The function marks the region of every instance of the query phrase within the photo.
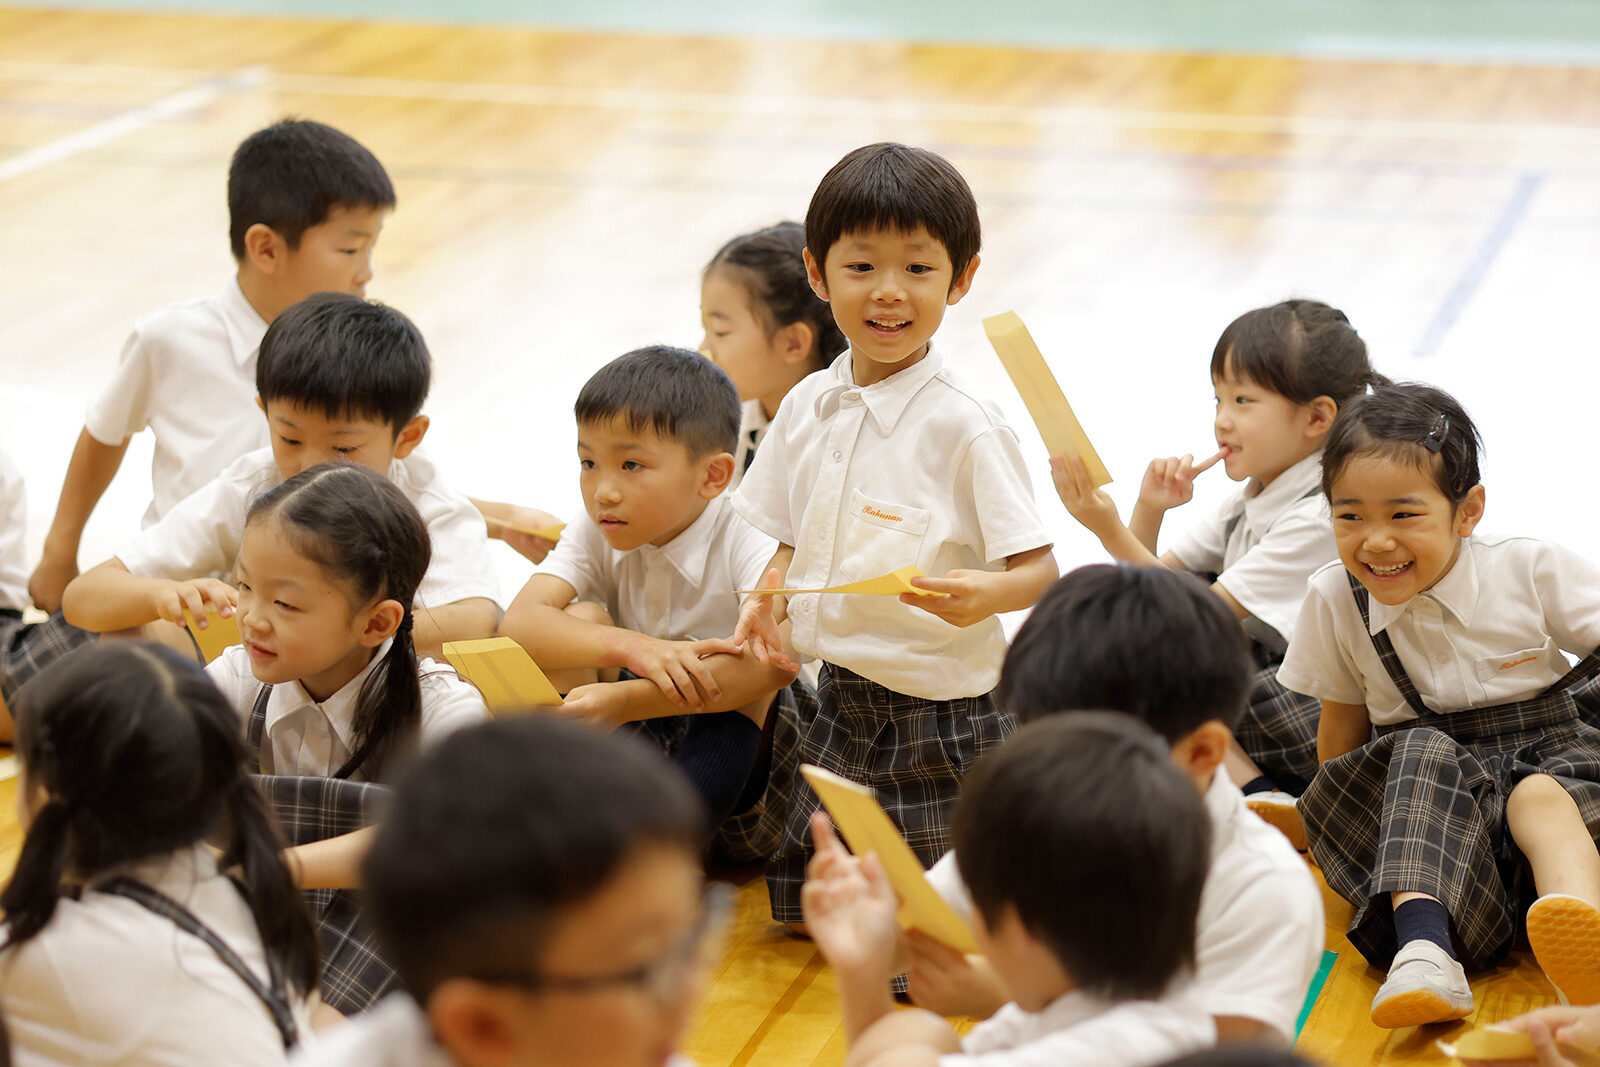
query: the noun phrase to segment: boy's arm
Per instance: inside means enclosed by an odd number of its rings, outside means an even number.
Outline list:
[[[237,591],[222,581],[210,578],[199,578],[180,581],[134,575],[115,557],[92,568],[71,581],[63,594],[62,611],[68,623],[96,633],[129,629],[161,618],[183,627],[185,608],[203,628],[208,607],[214,607],[219,615],[230,616],[237,601]]]
[[[296,886],[303,890],[320,889],[357,889],[361,887],[360,874],[361,864],[371,847],[377,827],[369,827],[320,841],[288,848],[283,853]]]
[[[1322,700],[1319,722],[1317,748],[1319,763],[1325,763],[1365,745],[1372,737],[1372,726],[1366,706]]]
[[[773,594],[752,594],[742,604],[736,628],[731,640],[736,647],[743,648],[747,643],[760,663],[775,662],[785,669],[798,671],[798,665],[785,651],[780,627],[787,621],[785,597]],[[766,567],[763,580],[758,589],[780,589],[786,584],[788,571],[792,563],[795,550],[793,545],[781,543]]]
[[[1030,608],[1059,574],[1050,544],[1009,556],[1005,571],[955,570],[940,578],[922,577],[911,579],[914,586],[947,595],[941,598],[923,597],[908,593],[900,595],[902,603],[922,609],[956,626],[970,626],[994,614]]]
[[[505,503],[468,498],[488,522],[488,536],[492,539],[499,539],[535,564],[541,563],[555,546],[556,540],[536,536],[492,521],[499,520],[527,530],[558,526],[562,521],[557,517],[537,509]]]
[[[827,815],[819,811],[812,816],[810,826],[815,846],[802,891],[802,906],[807,932],[836,972],[845,1032],[853,1047],[873,1024],[894,1012],[895,1004],[890,989],[899,942],[898,902],[879,859],[870,853],[858,860],[849,853],[837,836]]]
[[[686,707],[667,696],[659,686],[645,679],[635,679],[579,686],[570,691],[560,709],[561,714],[611,726],[644,719],[683,714]],[[788,686],[797,674],[774,663],[762,664],[751,656],[721,652],[708,655],[700,661],[701,668],[711,676],[715,690],[705,690],[701,704],[690,709],[696,713],[714,713],[740,709],[766,695]]]
[[[437,607],[428,607],[415,610],[413,640],[419,656],[428,656],[439,660],[443,659],[442,647],[445,642],[474,640],[494,636],[501,619],[500,607],[492,600],[485,597],[465,599]]]
[[[844,1067],[934,1067],[941,1056],[960,1052],[960,1040],[953,1028],[939,1016],[926,1010],[914,1009],[891,1012],[868,1028],[852,1046]]]
[[[86,428],[81,431],[70,460],[53,520],[46,537],[41,560],[30,578],[28,592],[36,607],[48,612],[60,608],[66,585],[79,574],[77,559],[83,530],[90,515],[117,472],[128,448],[126,439],[121,445],[107,445],[94,438]]]

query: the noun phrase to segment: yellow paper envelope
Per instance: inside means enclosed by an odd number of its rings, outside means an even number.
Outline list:
[[[1531,1038],[1524,1033],[1492,1028],[1480,1028],[1461,1033],[1452,1044],[1440,1039],[1436,1045],[1445,1056],[1459,1059],[1492,1061],[1499,1060],[1535,1060],[1536,1054]]]
[[[185,610],[185,619],[189,632],[196,644],[205,663],[211,663],[228,648],[243,643],[235,616],[223,617],[209,610],[206,617],[207,624],[205,628],[198,627],[190,614]]]
[[[443,649],[445,657],[458,672],[480,690],[491,713],[498,716],[502,711],[525,711],[536,706],[561,704],[562,697],[522,646],[509,638],[497,638],[445,643]]]
[[[871,851],[877,854],[901,903],[899,917],[902,927],[918,929],[967,954],[979,951],[970,927],[926,880],[924,868],[868,788],[817,766],[803,763],[800,771],[820,797],[847,844],[859,856]]]
[[[529,527],[495,517],[485,516],[486,524],[541,538],[554,542],[559,541],[561,533],[565,529],[567,524],[563,523],[542,527]]]
[[[1057,381],[1018,315],[1008,312],[982,320],[985,332],[1026,405],[1051,455],[1082,458],[1094,485],[1103,486],[1113,480],[1079,423]]]
[[[925,572],[915,565],[909,565],[884,576],[832,587],[808,589],[777,589],[735,590],[736,595],[745,595],[768,592],[786,595],[818,593],[830,593],[895,596],[905,593],[927,597],[940,598],[949,595],[912,586],[910,579],[917,577],[926,577]]]

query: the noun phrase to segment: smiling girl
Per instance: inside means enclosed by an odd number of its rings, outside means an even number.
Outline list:
[[[1561,548],[1527,538],[1483,537],[1474,532],[1485,511],[1485,489],[1479,482],[1477,429],[1455,399],[1431,387],[1401,384],[1356,400],[1340,415],[1323,454],[1322,486],[1331,506],[1340,561],[1315,573],[1279,677],[1286,686],[1321,699],[1320,772],[1300,802],[1311,847],[1329,885],[1357,906],[1348,937],[1373,965],[1389,971],[1371,1006],[1375,1025],[1397,1027],[1460,1018],[1473,1010],[1473,997],[1451,935],[1471,965],[1489,967],[1505,955],[1523,925],[1523,890],[1542,893],[1525,914],[1528,938],[1546,975],[1574,1004],[1600,1002],[1600,853],[1600,732],[1582,721],[1570,690],[1600,667],[1600,569]],[[1570,671],[1563,651],[1585,659]]]

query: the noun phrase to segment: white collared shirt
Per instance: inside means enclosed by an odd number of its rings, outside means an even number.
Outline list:
[[[147,529],[116,555],[118,560],[134,575],[177,580],[208,576],[228,578],[236,560],[251,500],[281,482],[269,446],[245,455]],[[430,460],[414,452],[390,464],[389,477],[416,507],[427,526],[432,548],[429,567],[418,589],[415,605],[420,612],[475,597],[498,601],[498,581],[488,545],[486,521],[468,499],[446,488]]]
[[[751,463],[771,423],[765,413],[759,397],[741,402],[741,422],[737,447],[734,454],[735,461],[732,479],[728,488],[732,490],[738,486],[746,470]]]
[[[154,497],[141,523],[147,527],[241,456],[268,443],[267,427],[256,404],[255,374],[259,346],[268,324],[250,305],[235,279],[218,296],[172,304],[138,320],[103,391],[86,412],[85,429],[102,444],[118,445],[147,426],[156,435],[152,473]]]
[[[1111,1002],[1076,989],[1060,997],[1035,1014],[1011,1002],[990,1018],[976,1026],[962,1042],[962,1052],[939,1057],[940,1067],[1064,1067],[1070,1065],[1105,1067],[1148,1067],[1216,1044],[1214,1021],[1183,990],[1156,1001]]]
[[[662,547],[649,544],[624,552],[612,548],[586,512],[573,520],[541,568],[541,572],[568,582],[579,599],[603,604],[618,626],[664,640],[691,640],[729,637],[736,628],[740,601],[734,590],[759,588],[766,567],[778,547],[775,541],[740,518],[728,505],[726,494],[711,499],[693,523]]]
[[[77,900],[61,899],[48,925],[32,939],[0,954],[0,997],[12,1045],[12,1062],[20,1067],[140,1064],[163,1067],[281,1067],[286,1058],[279,1032],[265,1005],[207,944],[131,899],[90,890]],[[264,983],[268,979],[265,954],[252,913],[233,881],[219,873],[210,851],[203,844],[132,865],[119,872],[151,886],[184,906],[220,937]],[[294,1004],[301,1034],[310,1035],[308,1002]]]
[[[970,392],[944,365],[932,346],[921,361],[868,387],[854,385],[850,350],[797,385],[785,398],[732,504],[753,525],[795,550],[786,583],[791,589],[825,587],[872,578],[915,564],[934,577],[956,569],[1003,570],[1008,557],[1052,543],[1036,510],[1017,437],[993,405]],[[799,595],[787,599],[796,650],[853,671],[892,690],[922,699],[943,700],[987,694],[996,683],[1007,645],[998,618],[961,629],[891,596]]]
[[[1321,454],[1320,450],[1291,466],[1253,497],[1244,487],[1227,498],[1214,520],[1192,527],[1169,548],[1187,570],[1217,573],[1220,585],[1259,621],[1276,633],[1285,644],[1291,638],[1311,573],[1338,557],[1329,506],[1321,491]]]
[[[1313,574],[1306,601],[1278,678],[1290,690],[1338,703],[1366,706],[1375,725],[1402,722],[1416,717],[1387,673],[1370,637],[1386,630],[1405,669],[1430,711],[1449,712],[1532,698],[1561,678],[1570,667],[1562,652],[1584,658],[1600,644],[1600,568],[1560,546],[1524,537],[1472,537],[1464,540],[1454,566],[1428,590],[1394,607],[1370,599],[1370,627],[1364,627],[1342,563],[1329,564]]]
[[[267,703],[260,761],[262,774],[331,777],[352,754],[353,722],[361,687],[393,644],[392,638],[380,645],[367,665],[352,680],[322,702],[317,702],[298,681],[273,686]],[[480,691],[448,667],[428,658],[420,659],[418,672],[422,698],[418,745],[423,750],[455,730],[485,722],[489,715]],[[262,684],[255,678],[244,646],[232,646],[205,668],[208,674],[247,725]],[[352,780],[366,780],[357,773]]]
[[[1294,1043],[1296,1025],[1310,983],[1320,963],[1326,937],[1322,896],[1307,865],[1283,834],[1249,810],[1237,785],[1218,766],[1204,799],[1212,828],[1210,864],[1197,918],[1196,971],[1190,994],[1210,1016],[1251,1018],[1275,1030],[1287,1045]],[[953,850],[940,859],[927,874],[928,882],[971,924],[975,909],[958,871]]]
[[[0,450],[0,608],[21,611],[32,605],[27,589],[30,572],[26,541],[26,499],[25,484],[21,472],[4,452]]]

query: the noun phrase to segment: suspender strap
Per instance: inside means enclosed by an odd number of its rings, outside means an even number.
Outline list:
[[[117,877],[98,887],[103,892],[124,897],[171,921],[181,929],[206,943],[215,953],[224,965],[234,972],[268,1009],[279,1031],[285,1050],[291,1049],[298,1043],[298,1030],[289,1004],[284,977],[273,958],[268,954],[268,967],[271,985],[265,984],[221,938],[182,905],[148,886],[127,877]]]
[[[1230,518],[1225,527],[1224,536],[1224,546],[1225,546],[1245,517],[1244,502],[1242,502],[1239,512]],[[1321,495],[1322,491],[1319,485],[1307,491],[1293,501],[1291,505]],[[1272,529],[1269,523],[1268,532]]]
[[[256,761],[256,773],[261,773],[261,755],[264,732],[266,710],[272,687],[264,684],[260,689],[253,703],[247,727],[247,744],[248,752],[254,754]]]

